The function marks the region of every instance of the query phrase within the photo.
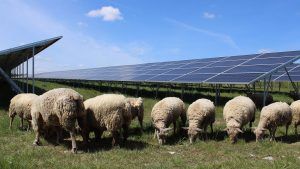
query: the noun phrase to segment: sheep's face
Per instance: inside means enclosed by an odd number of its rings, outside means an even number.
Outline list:
[[[191,143],[195,142],[199,134],[199,131],[198,131],[194,129],[189,129],[188,132],[188,134],[190,142]]]
[[[256,140],[257,142],[262,140],[266,129],[258,129],[258,128],[254,130],[254,132],[256,136]]]
[[[195,142],[195,141],[202,130],[203,129],[197,128],[188,128],[188,134],[190,142],[191,143]]]
[[[160,145],[165,144],[166,140],[167,132],[163,130],[159,130],[157,133],[157,136],[159,144],[162,144]]]
[[[227,128],[227,132],[230,139],[231,143],[233,143],[233,144],[237,142],[237,138],[239,133],[243,133],[239,128],[231,127],[232,128]]]
[[[161,144],[161,145],[166,143],[166,139],[168,132],[169,131],[173,128],[165,128],[163,129],[158,129],[157,132],[157,136],[159,144]]]

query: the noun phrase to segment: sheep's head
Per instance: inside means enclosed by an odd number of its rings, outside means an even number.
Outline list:
[[[256,128],[255,127],[254,132],[256,136],[256,140],[257,142],[262,140],[266,130],[268,129],[262,128]]]
[[[190,142],[191,143],[195,142],[195,141],[200,133],[202,130],[203,132],[203,130],[199,128],[187,127],[182,127],[183,129],[188,130],[188,134]]]
[[[169,131],[173,129],[171,128],[166,128],[160,129],[156,128],[157,134],[156,132],[159,144],[163,145],[164,144],[166,143],[166,138]]]
[[[143,103],[143,99],[140,97],[138,98],[137,98],[130,100],[130,104],[133,112],[132,113],[136,115],[139,115],[143,113],[144,111]]]
[[[232,144],[236,143],[237,141],[237,137],[239,133],[243,133],[243,132],[240,128],[236,127],[229,127],[224,130],[226,130]]]

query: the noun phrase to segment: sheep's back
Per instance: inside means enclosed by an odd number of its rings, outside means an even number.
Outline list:
[[[178,98],[174,97],[168,97],[156,103],[153,108],[151,114],[151,116],[154,122],[158,120],[160,120],[170,123],[174,120],[175,120],[182,114],[180,113],[184,113],[184,105],[183,101]]]
[[[254,103],[250,98],[243,96],[240,96],[236,97],[226,103],[223,110],[223,115],[226,122],[230,120],[230,119],[234,119],[239,122],[240,122],[242,126],[248,123],[255,115],[256,107]]]
[[[190,105],[187,111],[187,113],[189,120],[196,120],[200,119],[204,117],[207,117],[214,116],[215,111],[215,107],[213,103],[209,100],[205,99],[198,99]]]
[[[280,126],[291,122],[292,118],[292,110],[287,103],[281,102],[276,102],[266,106],[262,109],[260,119],[268,122],[274,124],[276,123],[277,126]]]
[[[108,130],[113,130],[117,128],[120,128],[121,126],[124,122],[124,118],[123,116],[126,112],[126,104],[125,97],[122,95],[110,94],[104,94],[106,95],[101,95],[91,99],[86,100],[84,103],[85,108],[95,120],[96,124],[92,124],[95,125],[99,128],[101,128],[105,127]]]

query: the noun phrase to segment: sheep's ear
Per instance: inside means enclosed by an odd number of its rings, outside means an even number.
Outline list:
[[[204,131],[202,129],[198,128],[196,128],[196,131],[200,132]]]
[[[264,128],[260,129],[263,131],[267,131],[268,130]]]
[[[166,128],[164,129],[161,130],[165,132],[172,130],[172,128]]]
[[[182,129],[187,130],[190,128],[188,127],[182,127]]]
[[[227,131],[229,129],[227,127],[223,129],[223,131]]]
[[[240,128],[236,128],[238,132],[243,133],[244,133]]]

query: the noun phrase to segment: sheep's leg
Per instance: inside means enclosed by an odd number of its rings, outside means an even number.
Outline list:
[[[211,132],[213,135],[213,123],[210,123]]]
[[[33,143],[34,146],[39,146],[40,144],[40,131],[38,128],[38,131],[36,133],[35,139]]]
[[[174,126],[173,130],[175,136],[176,130],[176,121],[173,122],[173,128]]]
[[[94,130],[95,138],[96,141],[100,141],[101,139],[101,135],[102,137],[103,131],[101,130]]]
[[[10,120],[10,124],[9,128],[12,129],[12,125],[14,118],[14,116],[12,116]]]
[[[153,139],[156,139],[157,135],[157,129],[155,129],[154,135]]]
[[[59,127],[55,127],[56,129],[56,144],[59,145],[61,140],[62,134],[62,129]]]
[[[25,129],[23,128],[24,124],[24,120],[22,116],[21,119],[21,127],[20,125],[21,130]]]
[[[116,146],[119,142],[119,133],[117,131],[113,131],[115,132],[112,132],[113,139],[112,142],[112,146]]]
[[[73,153],[77,153],[77,148],[76,144],[75,133],[73,129],[71,132],[70,130],[70,135],[72,144],[72,148],[71,152]]]
[[[126,125],[123,125],[123,140],[124,138],[123,142],[124,144],[127,140],[128,136],[128,128],[130,128]]]
[[[186,120],[187,120],[186,115],[187,114],[183,113],[179,116],[181,117],[182,126],[185,126]]]
[[[87,146],[88,143],[89,133],[87,130],[88,130],[87,127],[88,129],[87,125],[87,121],[86,117],[81,117],[77,119],[79,127],[81,128],[81,135],[83,139],[83,142],[84,146]]]
[[[275,141],[275,136],[276,128],[272,128],[271,130],[270,128],[270,141]]]
[[[141,131],[143,131],[143,117],[142,116],[138,116],[138,120],[141,128]]]
[[[31,122],[29,120],[27,121],[28,123],[27,131],[30,131],[31,127]]]
[[[299,125],[295,124],[295,135],[297,136],[298,135],[297,128],[297,126]]]
[[[251,130],[252,127],[252,122],[250,120],[249,126]]]
[[[287,138],[288,132],[289,124],[287,124],[286,127],[286,131],[285,135]]]
[[[204,131],[205,136],[205,140],[208,140],[207,130],[207,126],[205,126]]]

